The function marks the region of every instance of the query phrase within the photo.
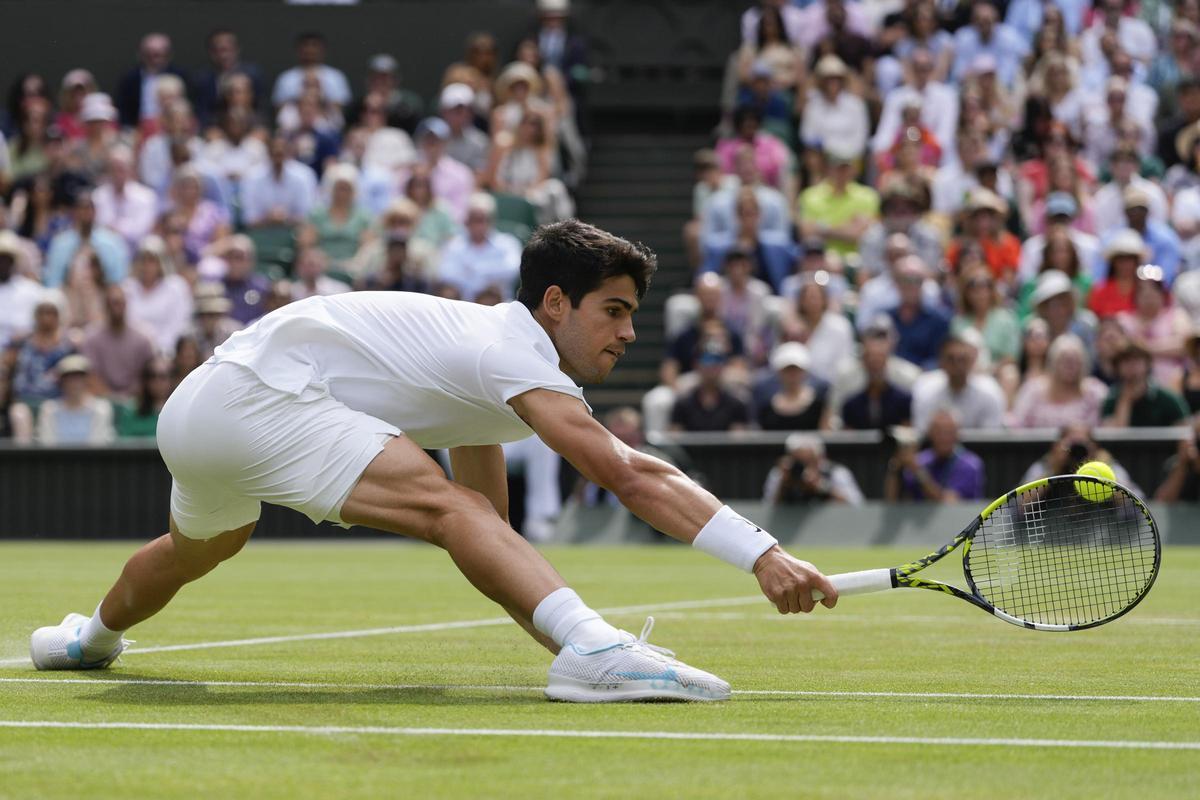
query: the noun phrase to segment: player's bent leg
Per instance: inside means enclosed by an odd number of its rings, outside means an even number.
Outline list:
[[[646,642],[652,619],[639,638],[613,628],[569,589],[552,565],[500,518],[486,498],[447,479],[439,466],[406,437],[397,437],[372,461],[340,509],[340,520],[413,536],[443,547],[476,588],[506,609],[527,631],[557,654],[550,670],[546,695],[552,699],[585,702],[606,702],[650,699],[725,700],[730,695],[727,682],[676,660],[671,653]]]
[[[126,564],[120,576],[91,618],[77,613],[68,614],[60,624],[37,629],[31,636],[30,656],[38,670],[105,668],[112,664],[128,645],[122,634],[131,627],[160,611],[184,585],[201,577],[240,550],[252,533],[255,523],[203,540],[191,540],[179,532],[172,519],[171,531],[140,548]]]

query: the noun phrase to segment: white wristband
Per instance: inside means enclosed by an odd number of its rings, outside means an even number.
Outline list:
[[[750,573],[759,557],[776,544],[777,540],[761,528],[735,512],[728,506],[722,506],[699,532],[692,544],[698,549]]]

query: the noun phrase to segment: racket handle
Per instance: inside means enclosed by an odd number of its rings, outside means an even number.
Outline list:
[[[847,573],[835,574],[828,577],[838,591],[839,596],[868,593],[888,590],[893,588],[891,573],[891,569],[883,568]],[[819,601],[826,596],[818,590],[813,590],[813,599]]]

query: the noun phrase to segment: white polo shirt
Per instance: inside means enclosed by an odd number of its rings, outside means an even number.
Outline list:
[[[507,403],[510,398],[536,388],[551,389],[583,400],[582,390],[559,367],[559,356],[549,337],[525,306],[515,301],[490,307],[407,292],[358,292],[328,297],[315,297],[287,305],[230,337],[215,353],[215,361],[243,364],[270,387],[299,396],[310,383],[324,385],[332,396],[350,408],[393,424],[420,446],[426,449],[501,443],[523,439],[534,433]]]

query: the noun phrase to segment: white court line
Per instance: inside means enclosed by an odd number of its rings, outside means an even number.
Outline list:
[[[177,679],[149,679],[0,677],[0,684],[45,684],[175,686],[203,688],[282,688],[364,690],[483,691],[518,694],[544,691],[537,686],[438,684],[393,684],[270,681],[193,681]],[[1086,695],[1011,693],[903,692],[843,691],[824,690],[733,690],[734,695],[751,697],[758,696],[908,699],[1034,700],[1071,701],[1158,702],[1200,703],[1200,696]]]
[[[308,726],[166,723],[35,721],[29,720],[0,720],[0,728],[227,732],[252,733],[293,733],[311,735],[462,736],[709,741],[745,741],[775,743],[907,744],[942,746],[1000,746],[1034,748],[1079,748],[1157,750],[1200,750],[1200,741],[1143,741],[944,737],[872,736],[745,733],[707,733],[664,731],[626,731],[561,729],[423,728],[368,726]]]
[[[384,635],[485,627],[515,624],[509,616],[493,618],[398,626],[368,629],[277,636],[160,646],[128,649],[121,657],[154,653],[271,644],[291,642],[367,637]],[[598,609],[598,613],[609,615],[745,605],[768,602],[762,597],[758,595],[719,599],[682,601]],[[0,658],[0,665],[29,665],[29,658]]]

